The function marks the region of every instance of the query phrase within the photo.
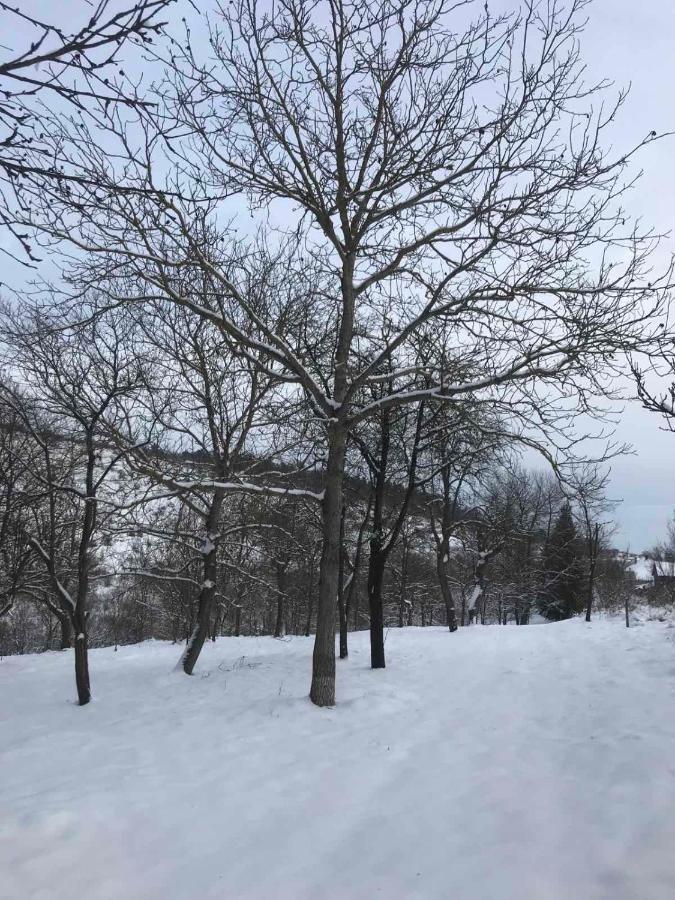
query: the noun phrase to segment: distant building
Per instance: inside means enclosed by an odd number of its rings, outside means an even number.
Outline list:
[[[652,573],[653,583],[655,588],[671,585],[675,585],[675,573],[666,574],[658,570],[656,562],[652,563]],[[669,561],[668,564],[671,569],[673,568],[673,563]]]

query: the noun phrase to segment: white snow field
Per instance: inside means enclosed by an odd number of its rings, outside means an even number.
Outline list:
[[[436,900],[674,900],[675,884],[675,629],[655,621],[627,630],[618,621],[570,622],[553,625],[471,627],[451,635],[441,628],[391,630],[387,636],[388,670],[369,671],[366,633],[351,635],[351,658],[339,666],[339,706],[318,710],[307,700],[311,639],[227,638],[207,647],[192,679],[173,671],[179,648],[161,643],[91,652],[94,703],[85,708],[75,707],[71,653],[5,658],[0,663],[0,896],[15,899],[138,900],[389,898]]]

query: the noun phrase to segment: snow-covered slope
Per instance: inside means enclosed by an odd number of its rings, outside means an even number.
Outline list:
[[[156,643],[90,654],[95,702],[83,709],[74,706],[70,653],[8,658],[0,661],[0,896],[14,900],[80,898],[95,900],[192,900],[198,898],[277,900],[401,898],[479,900],[673,900],[675,886],[675,631],[658,622],[627,630],[617,622],[573,622],[525,627],[473,627],[452,635],[441,629],[389,631],[387,642],[389,669],[373,672],[367,667],[367,635],[351,635],[351,660],[339,664],[339,707],[317,710],[307,701],[311,640],[225,639],[206,647],[195,678],[172,672],[178,648]]]

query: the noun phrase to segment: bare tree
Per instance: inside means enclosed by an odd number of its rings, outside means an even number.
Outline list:
[[[102,495],[119,458],[114,454],[106,453],[101,445],[103,417],[119,396],[128,394],[135,386],[134,359],[125,352],[120,334],[107,331],[102,323],[93,323],[85,330],[68,333],[51,331],[40,315],[28,313],[8,322],[4,337],[12,350],[12,370],[22,383],[20,389],[10,384],[3,389],[4,401],[19,417],[39,452],[30,458],[40,466],[30,472],[39,497],[44,498],[45,507],[30,504],[31,521],[25,524],[28,541],[48,576],[56,606],[70,621],[74,636],[76,685],[80,705],[86,705],[91,697],[88,657],[88,627],[90,586],[96,553],[95,541],[106,519],[115,512],[116,504]],[[74,554],[63,553],[70,540]]]
[[[260,367],[273,371],[304,399],[323,432],[322,548],[311,698],[320,706],[335,701],[334,626],[340,567],[340,521],[348,435],[370,419],[402,405],[453,403],[522,412],[536,426],[592,408],[595,397],[610,389],[606,376],[620,365],[615,356],[644,342],[667,279],[648,274],[655,236],[627,222],[620,204],[630,159],[655,133],[614,158],[602,150],[602,139],[621,105],[594,104],[604,87],[585,84],[579,46],[580,16],[586,1],[527,2],[514,14],[498,16],[446,0],[427,3],[286,0],[263,12],[253,0],[239,0],[219,9],[210,29],[214,60],[202,61],[187,35],[170,42],[163,94],[166,116],[143,120],[137,148],[127,123],[113,113],[103,142],[89,129],[56,122],[52,135],[65,170],[73,177],[65,190],[49,179],[33,187],[27,222],[52,239],[69,242],[91,257],[133,274],[143,289],[130,294],[121,281],[106,288],[110,304],[146,301],[159,294],[216,326]],[[201,242],[201,221],[221,219],[224,197],[245,198],[252,213],[281,201],[289,227],[271,232],[267,249],[217,256]],[[473,373],[459,380],[416,358],[414,342],[421,329],[434,322],[447,326],[455,372]],[[254,306],[242,286],[253,270],[267,269],[288,303]],[[167,282],[167,271],[199,271],[210,288],[200,303]],[[318,355],[313,329],[334,340]],[[98,190],[92,193],[76,180],[94,172]],[[388,385],[377,400],[366,400],[370,385]],[[95,265],[84,278],[101,281]],[[117,156],[107,149],[117,137]]]

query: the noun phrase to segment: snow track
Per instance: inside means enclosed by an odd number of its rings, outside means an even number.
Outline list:
[[[172,671],[180,649],[160,643],[91,652],[94,703],[84,709],[74,706],[70,653],[2,659],[0,667],[0,896],[14,899],[86,897],[92,900],[190,900],[197,897],[249,900],[365,900],[375,897],[428,900],[673,900],[675,886],[675,631],[658,622],[627,630],[616,622],[572,622],[544,626],[469,628],[450,636],[444,629],[392,629],[387,637],[388,670],[369,670],[366,633],[350,635],[350,661],[338,662],[338,708],[319,711],[306,700],[312,641],[234,638],[207,645],[193,678]]]

